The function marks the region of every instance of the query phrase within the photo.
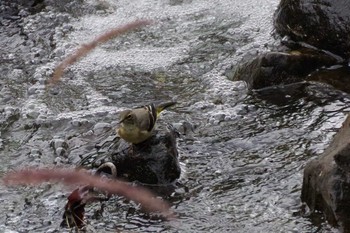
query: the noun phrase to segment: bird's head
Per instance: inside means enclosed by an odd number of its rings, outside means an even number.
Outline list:
[[[120,119],[119,124],[121,124],[134,125],[136,121],[136,115],[130,110],[125,110],[120,113]]]

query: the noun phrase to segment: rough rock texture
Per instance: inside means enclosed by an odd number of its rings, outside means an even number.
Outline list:
[[[179,177],[181,172],[178,157],[177,144],[176,146],[177,131],[171,127],[167,129],[160,129],[155,132],[154,135],[142,143],[135,145],[128,143],[118,137],[116,142],[114,142],[109,145],[107,151],[99,148],[101,156],[91,161],[88,156],[81,161],[80,165],[89,168],[94,167],[96,168],[107,162],[112,162],[115,166],[117,170],[117,177],[129,181],[136,181],[145,184],[160,185],[158,186],[168,185],[175,181]],[[105,147],[105,144],[100,146]],[[100,147],[98,144],[96,148]]]
[[[350,1],[346,0],[281,0],[281,1],[275,14],[275,20],[274,24],[277,32],[283,36],[287,35],[293,40],[305,42],[314,46],[320,49],[324,49],[332,52],[345,58],[348,58],[350,54]]]
[[[121,144],[118,151],[112,154],[112,162],[116,165],[118,177],[121,177],[130,181],[137,181],[148,184],[166,185],[176,180],[180,175],[180,168],[178,160],[178,153],[176,145],[176,132],[172,131],[168,131],[166,134],[160,133],[153,136],[144,142],[136,145],[129,144],[124,141]]]
[[[236,81],[242,80],[246,82],[249,88],[256,89],[282,84],[288,84],[305,80],[306,76],[318,68],[331,65],[336,64],[337,60],[333,57],[319,51],[302,49],[304,50],[285,52],[272,52],[264,54],[248,62],[242,64],[234,71],[232,76],[227,75],[229,79]]]
[[[339,132],[335,137],[333,141],[326,151],[318,158],[308,163],[305,167],[301,198],[309,207],[311,211],[320,210],[325,214],[327,219],[332,225],[339,226],[343,232],[350,232],[350,114],[343,124],[343,126]]]
[[[226,73],[227,78],[235,81],[242,80],[246,82],[251,89],[256,89],[283,84],[288,84],[303,81],[320,81],[334,86],[349,93],[348,82],[349,72],[347,72],[344,60],[349,58],[350,52],[350,2],[345,0],[338,0],[334,1],[326,0],[281,0],[281,1],[275,13],[275,20],[274,24],[277,32],[283,36],[287,35],[294,41],[288,40],[283,42],[288,48],[281,47],[282,52],[270,52],[259,56],[247,62],[241,64],[233,71],[229,69]],[[335,70],[333,65],[342,65],[340,69]],[[322,50],[330,51],[336,55],[324,51]],[[298,42],[307,42],[308,46],[304,43]]]
[[[342,91],[350,94],[350,67],[346,66],[335,66],[337,67],[332,67],[332,69],[321,69],[314,72],[307,77],[306,81],[315,81],[329,84],[335,88]]]

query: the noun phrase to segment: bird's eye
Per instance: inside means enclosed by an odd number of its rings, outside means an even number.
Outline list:
[[[129,115],[125,118],[128,119],[129,119],[133,116]]]

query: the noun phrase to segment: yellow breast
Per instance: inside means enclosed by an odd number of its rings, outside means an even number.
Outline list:
[[[126,141],[131,143],[136,144],[140,143],[144,141],[151,136],[152,132],[144,131],[139,130],[137,127],[130,127],[126,128],[122,126],[117,131],[120,137],[124,139]]]

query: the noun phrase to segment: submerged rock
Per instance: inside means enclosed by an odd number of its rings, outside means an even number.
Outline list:
[[[289,36],[292,40],[305,42],[318,48],[330,51],[345,58],[349,58],[350,52],[350,2],[347,0],[281,0],[281,1],[275,14],[275,20],[274,25],[277,32],[283,36]]]
[[[288,84],[305,80],[308,74],[319,68],[332,65],[337,63],[337,59],[327,54],[320,51],[308,49],[302,49],[302,50],[286,52],[270,52],[262,55],[252,60],[242,64],[234,71],[232,76],[227,77],[235,82],[240,80],[245,81],[250,89],[257,89],[282,84]]]
[[[305,168],[302,189],[302,201],[306,203],[312,211],[322,211],[330,224],[340,227],[343,232],[350,232],[350,213],[349,209],[350,203],[350,115],[349,115],[343,125],[338,134],[335,136],[333,141],[326,151],[318,158],[308,163]]]
[[[330,67],[327,69],[321,69],[315,72],[314,72],[308,76],[307,81],[315,81],[329,84],[335,88],[342,91],[350,94],[350,67],[348,66],[332,66],[334,67]]]

